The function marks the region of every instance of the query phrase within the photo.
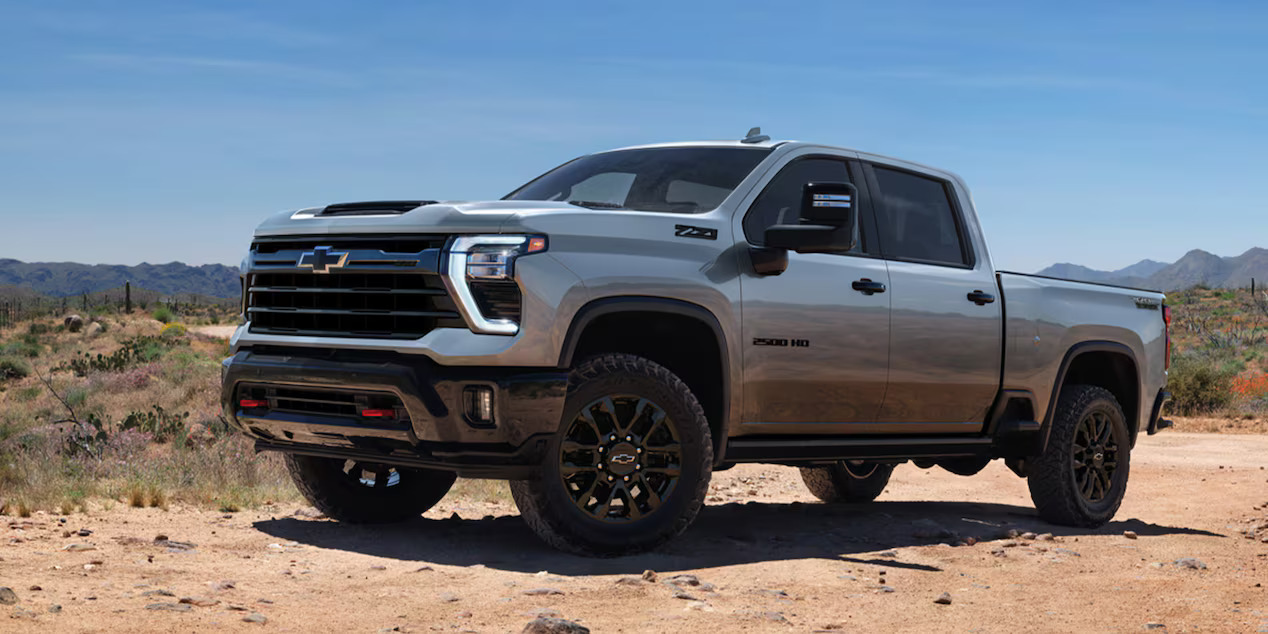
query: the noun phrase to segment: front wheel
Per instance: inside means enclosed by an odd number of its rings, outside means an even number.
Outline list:
[[[423,469],[406,469],[383,464],[291,454],[286,454],[285,461],[292,479],[303,496],[320,511],[332,519],[349,523],[383,523],[401,521],[420,515],[440,501],[455,483],[456,475],[451,472]]]
[[[1074,385],[1063,389],[1060,394],[1045,452],[1029,467],[1028,484],[1032,499],[1041,518],[1056,524],[1080,527],[1098,527],[1111,520],[1123,501],[1127,485],[1130,462],[1130,437],[1121,406],[1113,395],[1102,387]]]
[[[710,431],[700,404],[685,383],[667,369],[647,359],[627,354],[608,354],[588,359],[571,373],[561,428],[551,441],[542,467],[534,479],[510,482],[511,493],[524,520],[541,539],[560,550],[588,556],[618,556],[650,550],[680,534],[692,522],[702,506],[710,479],[713,456]]]
[[[803,467],[799,469],[803,480],[810,492],[822,501],[829,503],[857,503],[874,501],[883,491],[892,475],[895,465],[860,461],[840,461],[826,466]]]

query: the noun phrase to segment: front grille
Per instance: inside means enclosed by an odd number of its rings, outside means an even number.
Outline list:
[[[436,236],[370,237],[264,239],[253,246],[251,271],[247,275],[247,315],[252,333],[330,337],[347,337],[393,339],[417,339],[440,327],[466,327],[438,272],[438,262],[444,239]],[[319,246],[328,247],[331,253],[348,252],[344,266],[321,273],[298,267],[301,256]]]
[[[388,392],[359,391],[310,387],[299,387],[257,384],[241,384],[238,391],[238,399],[245,400],[267,401],[267,408],[256,408],[262,413],[283,413],[355,419],[360,423],[399,425],[409,425],[410,419],[404,405],[396,395]],[[367,410],[392,411],[392,416],[363,417],[362,413]]]

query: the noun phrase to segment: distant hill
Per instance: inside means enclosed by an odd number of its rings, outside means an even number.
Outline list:
[[[11,285],[29,289],[44,295],[63,297],[97,292],[121,287],[127,282],[138,288],[143,288],[169,295],[194,294],[225,298],[239,297],[241,293],[237,268],[218,264],[192,266],[177,262],[156,265],[145,263],[135,266],[111,265],[91,265],[75,263],[27,263],[11,259],[0,259],[0,286]]]
[[[1240,288],[1249,286],[1253,277],[1258,283],[1268,285],[1268,249],[1255,247],[1238,256],[1222,257],[1197,249],[1190,251],[1174,263],[1168,264],[1147,259],[1116,271],[1100,271],[1069,263],[1058,263],[1041,270],[1036,274],[1076,280],[1124,285],[1169,291],[1180,290],[1198,285],[1204,285],[1214,288]]]

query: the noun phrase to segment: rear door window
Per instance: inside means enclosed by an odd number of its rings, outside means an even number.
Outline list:
[[[872,168],[879,191],[875,193],[880,236],[886,256],[895,259],[966,267],[970,261],[956,210],[950,199],[951,188],[948,182],[904,171],[873,165]]]

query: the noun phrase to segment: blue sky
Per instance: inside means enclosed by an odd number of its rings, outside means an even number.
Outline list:
[[[736,137],[755,124],[776,138],[816,141],[888,154],[951,169],[969,180],[997,267],[1032,271],[1059,260],[1115,269],[1145,258],[1172,261],[1194,247],[1229,256],[1268,243],[1268,80],[1268,3],[696,2],[581,3],[267,2],[0,2],[0,256],[32,261],[238,263],[255,224],[272,211],[340,201],[401,198],[476,199],[499,197],[547,168],[587,151],[647,142]]]

